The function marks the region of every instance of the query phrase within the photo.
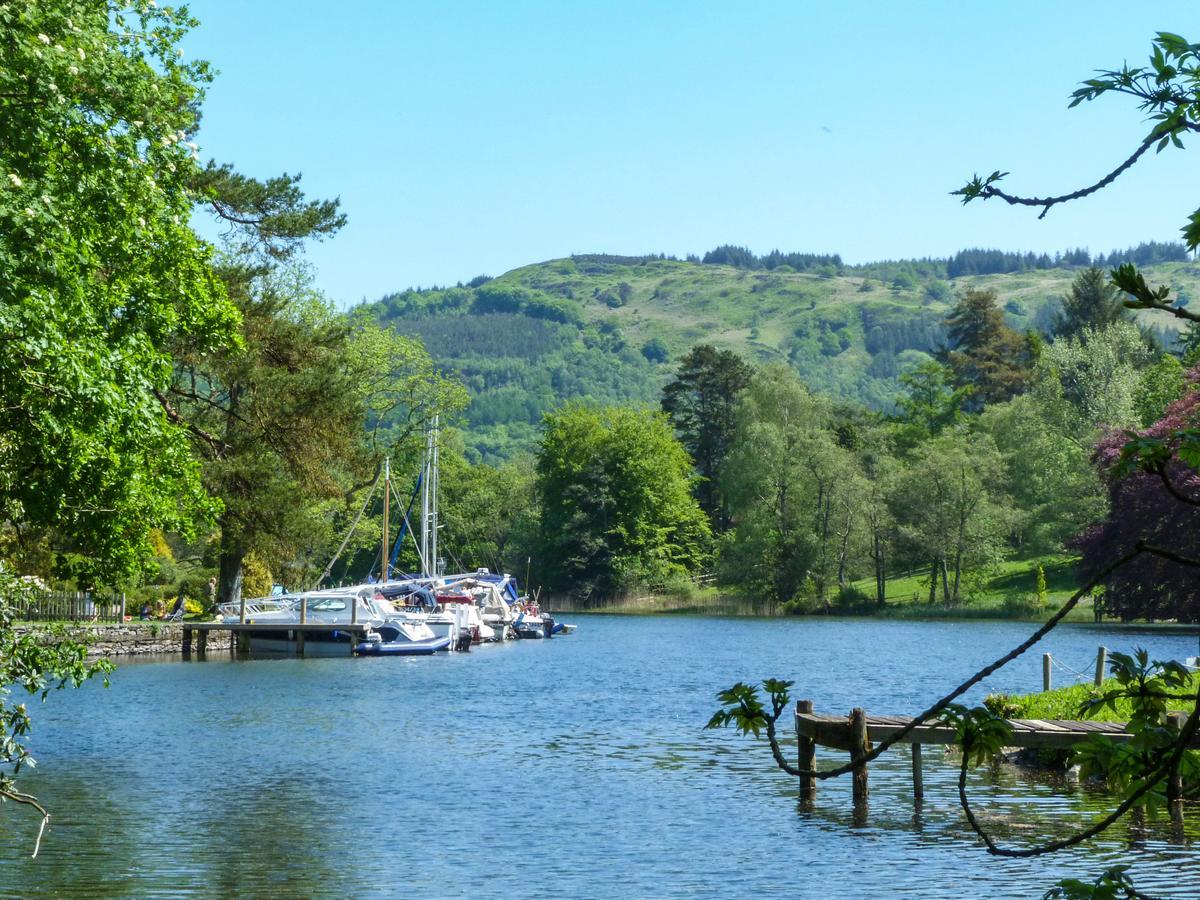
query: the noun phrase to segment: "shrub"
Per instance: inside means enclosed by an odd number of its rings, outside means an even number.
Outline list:
[[[669,353],[665,344],[658,338],[652,338],[644,344],[641,350],[642,355],[651,363],[662,363],[667,361],[669,357]]]
[[[1042,606],[1035,595],[1012,595],[1005,597],[1001,607],[1006,616],[1017,618],[1024,618],[1033,617],[1041,610]]]
[[[271,570],[257,554],[249,552],[243,562],[243,593],[249,597],[263,597],[270,593],[273,583],[273,576]],[[206,601],[207,599],[207,585],[206,587]]]
[[[852,585],[845,585],[839,591],[836,602],[839,609],[846,610],[852,610],[875,605],[874,599],[864,591]]]

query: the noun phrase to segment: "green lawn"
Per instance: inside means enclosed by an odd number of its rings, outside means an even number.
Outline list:
[[[900,617],[970,617],[1043,619],[1049,617],[1079,587],[1074,575],[1075,556],[1050,555],[1004,562],[994,567],[979,584],[968,578],[964,599],[956,605],[948,606],[939,602],[928,604],[928,585],[926,572],[888,579],[885,596],[887,604],[879,614]],[[1084,599],[1069,615],[1068,620],[1091,622],[1093,615],[1091,599]],[[1047,588],[1045,603],[1039,606],[1035,600],[1038,565],[1043,567]],[[874,580],[865,579],[854,583],[853,587],[869,596],[874,594]]]
[[[1099,691],[1091,684],[1076,684],[1045,692],[1023,695],[991,695],[984,701],[990,710],[1007,718],[1066,720],[1081,719],[1080,707],[1084,702],[1105,692],[1120,687],[1114,679],[1106,679]],[[1115,708],[1105,707],[1086,717],[1091,720],[1124,722],[1129,720],[1132,710],[1128,700],[1122,699],[1116,702]],[[1200,672],[1192,677],[1186,690],[1195,693],[1200,682]],[[1185,701],[1169,704],[1175,709],[1190,710],[1193,705]]]

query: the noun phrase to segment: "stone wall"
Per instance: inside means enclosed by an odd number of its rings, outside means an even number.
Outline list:
[[[88,656],[113,656],[155,654],[182,654],[183,625],[140,621],[120,624],[105,624],[70,626],[66,632],[68,638],[88,644]],[[207,652],[223,651],[228,652],[230,647],[230,631],[213,631],[207,636]],[[42,631],[45,627],[34,623],[17,624],[17,631]],[[193,651],[197,643],[193,634]]]

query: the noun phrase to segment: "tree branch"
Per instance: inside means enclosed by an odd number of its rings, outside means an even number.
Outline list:
[[[968,800],[966,789],[966,774],[969,763],[969,741],[964,741],[962,762],[958,782],[959,799],[971,828],[984,842],[990,854],[1012,858],[1029,858],[1048,854],[1075,846],[1103,832],[1118,820],[1161,782],[1164,777],[1178,765],[1188,745],[1200,726],[1200,691],[1192,698],[1195,702],[1194,708],[1171,746],[1171,753],[1145,776],[1142,784],[1109,814],[1082,831],[1063,839],[1034,847],[1017,850],[1000,847],[978,822]]]
[[[823,780],[840,776],[849,773],[862,764],[873,760],[931,718],[945,711],[953,701],[980,682],[1024,653],[1058,625],[1083,597],[1087,595],[1110,575],[1142,554],[1148,552],[1166,556],[1170,552],[1139,543],[1136,547],[1096,573],[1066,601],[1052,617],[1023,642],[1003,656],[981,669],[890,736],[880,741],[862,758],[832,769],[820,771],[800,769],[787,762],[777,741],[775,726],[779,713],[765,716],[768,740],[777,766],[789,775],[811,777]]]
[[[40,849],[40,843],[50,818],[48,811],[31,795],[25,794],[9,788],[0,788],[0,797],[7,799],[20,804],[31,806],[41,814],[41,820],[33,852],[30,858],[36,858]]]
[[[1109,185],[1118,177],[1135,164],[1142,155],[1162,137],[1152,132],[1125,161],[1094,184],[1065,195],[1044,198],[1022,197],[1010,194],[991,184],[984,184],[975,196],[986,198],[997,197],[1012,205],[1020,205],[1043,208],[1037,219],[1042,219],[1054,205],[1083,198]],[[974,197],[968,196],[968,200]]]
[[[228,449],[228,444],[184,418],[172,405],[166,396],[156,388],[152,391],[171,422],[184,428],[207,444],[216,458],[223,458],[225,453]]]

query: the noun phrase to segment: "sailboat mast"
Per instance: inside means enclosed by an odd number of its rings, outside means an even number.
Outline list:
[[[425,457],[422,465],[421,480],[421,576],[430,577],[430,433],[425,432]]]
[[[433,421],[433,428],[431,437],[432,463],[431,494],[431,532],[430,565],[432,566],[434,575],[440,575],[438,549],[438,501],[439,479],[439,417],[435,415]]]
[[[388,582],[389,556],[389,517],[390,509],[389,505],[390,497],[390,459],[385,458],[382,539],[382,549],[381,582]]]

